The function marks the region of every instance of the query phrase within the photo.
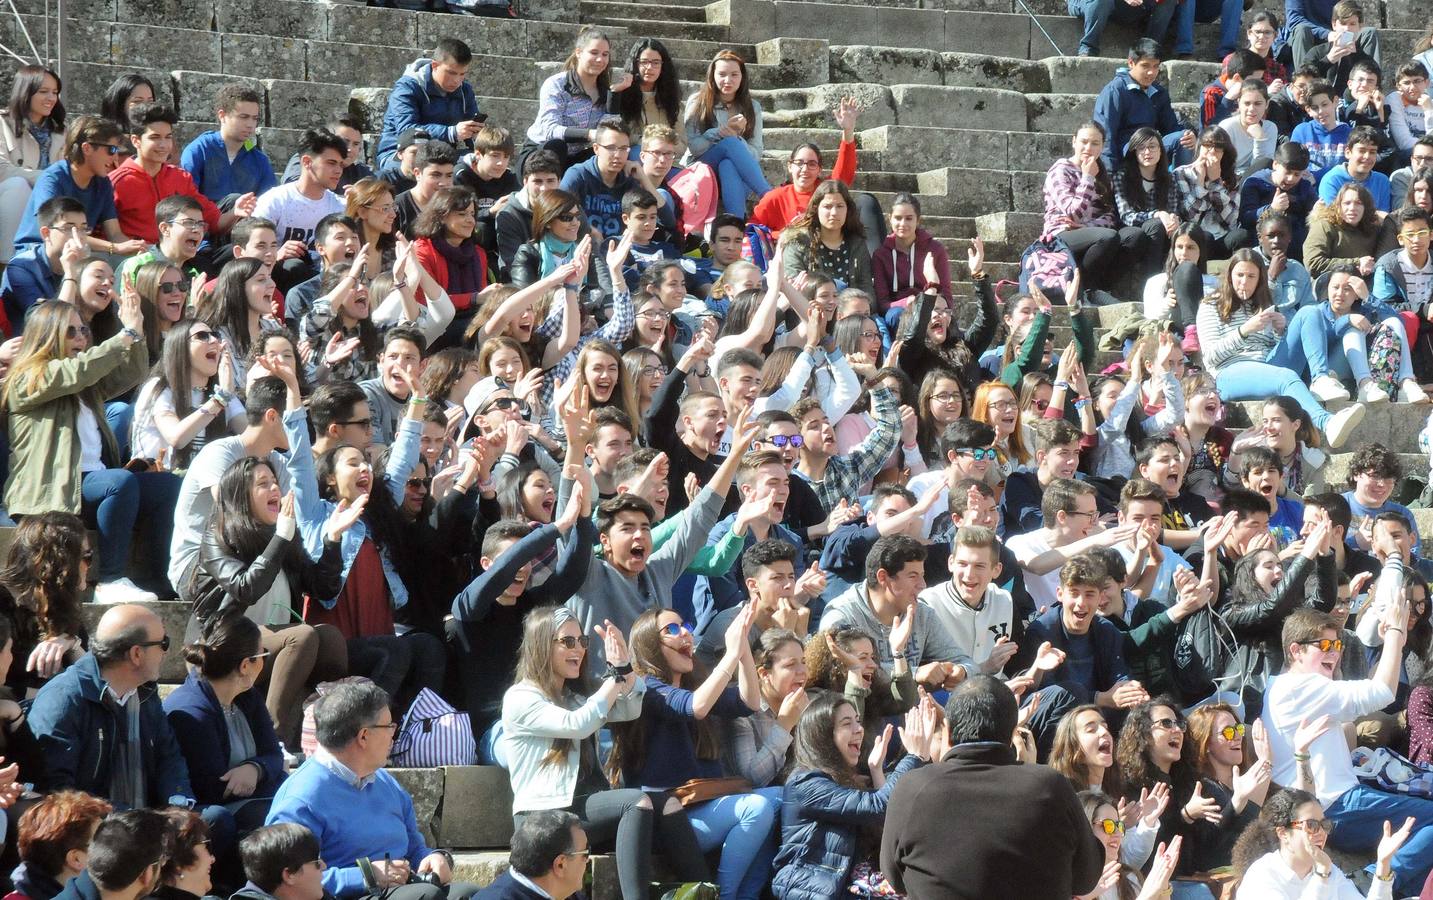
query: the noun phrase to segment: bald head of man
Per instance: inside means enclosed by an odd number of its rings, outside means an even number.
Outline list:
[[[91,649],[102,674],[115,692],[120,694],[158,678],[168,641],[162,621],[157,614],[143,606],[131,604],[119,604],[108,609],[98,622],[91,644]]]

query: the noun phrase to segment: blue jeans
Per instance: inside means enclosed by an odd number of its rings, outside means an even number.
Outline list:
[[[144,545],[150,586],[168,586],[167,572],[174,509],[180,494],[181,478],[173,473],[163,472],[134,473],[125,469],[103,469],[82,475],[82,514],[87,523],[97,528],[100,534],[97,577],[100,582],[113,581],[123,576],[135,525],[142,514],[145,525]]]
[[[718,176],[723,211],[744,219],[746,211],[746,198],[749,193],[754,193],[760,198],[771,189],[750,146],[741,137],[729,136],[712,145],[698,159],[714,168]]]
[[[1162,43],[1178,9],[1194,0],[1146,0],[1141,6],[1131,6],[1124,0],[1067,0],[1067,9],[1070,15],[1084,19],[1084,30],[1079,46],[1080,55],[1098,55],[1102,33],[1110,20],[1129,25],[1145,24],[1145,36]]]
[[[1224,401],[1251,400],[1265,400],[1276,395],[1287,395],[1294,399],[1303,410],[1309,414],[1315,427],[1322,431],[1330,416],[1300,377],[1291,368],[1274,362],[1283,344],[1272,353],[1269,361],[1238,360],[1220,367],[1216,375],[1216,386]]]
[[[1324,810],[1335,825],[1328,839],[1330,845],[1347,852],[1361,852],[1375,849],[1381,837],[1384,820],[1392,822],[1395,829],[1401,827],[1406,817],[1413,817],[1415,822],[1412,834],[1392,860],[1392,868],[1395,875],[1395,895],[1405,896],[1419,892],[1433,864],[1433,810],[1433,800],[1383,792],[1360,784],[1348,790]]]
[[[783,790],[779,787],[767,787],[751,793],[723,796],[688,809],[687,813],[702,851],[707,853],[721,845],[722,851],[717,877],[721,900],[758,900],[765,885],[770,879],[776,848],[776,829]]]
[[[1194,53],[1194,23],[1209,23],[1217,20],[1221,23],[1219,47],[1217,53],[1219,61],[1241,46],[1240,34],[1243,0],[1187,0],[1180,5],[1177,17],[1174,51],[1178,54]]]
[[[1333,324],[1324,313],[1325,304],[1301,307],[1290,320],[1286,340],[1288,368],[1301,373],[1307,370],[1311,380],[1330,373],[1341,379],[1352,379],[1356,385],[1371,376],[1367,353],[1367,335],[1352,327],[1341,337],[1334,333]],[[1395,315],[1382,320],[1378,325],[1391,328],[1399,340],[1402,348],[1398,378],[1400,382],[1413,378],[1411,351],[1405,328],[1400,318]]]

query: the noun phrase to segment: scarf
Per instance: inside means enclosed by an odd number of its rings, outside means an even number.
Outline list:
[[[575,250],[576,242],[563,242],[548,232],[538,242],[540,254],[540,265],[539,278],[543,278],[549,275],[559,266],[570,260]]]
[[[432,240],[432,244],[439,255],[443,257],[448,269],[448,283],[445,288],[457,307],[464,308],[471,303],[471,296],[482,288],[482,273],[479,269],[478,256],[471,241],[465,241],[455,246],[445,239],[440,237]],[[460,304],[458,298],[465,295],[469,296],[469,302]]]

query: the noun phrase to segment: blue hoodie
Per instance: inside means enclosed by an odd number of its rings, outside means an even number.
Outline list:
[[[1174,112],[1168,91],[1164,86],[1157,83],[1148,89],[1143,88],[1130,76],[1128,67],[1119,67],[1111,81],[1100,92],[1094,108],[1094,119],[1106,132],[1106,143],[1103,155],[1107,171],[1116,171],[1129,139],[1141,127],[1154,127],[1165,139],[1186,129]]]
[[[445,92],[432,80],[432,60],[421,58],[414,61],[396,82],[389,96],[377,151],[377,161],[380,169],[396,154],[398,136],[409,127],[419,127],[432,138],[471,148],[470,142],[459,142],[455,126],[460,122],[474,119],[479,111],[472,85],[465,80],[455,92]]]

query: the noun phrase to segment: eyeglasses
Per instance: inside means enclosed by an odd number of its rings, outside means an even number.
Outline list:
[[[942,404],[950,404],[963,399],[963,396],[957,392],[943,392],[931,395],[931,399]]]
[[[415,478],[407,478],[406,485],[409,489],[430,491],[432,478]]]
[[[1341,651],[1344,645],[1342,640],[1338,639],[1328,639],[1321,639],[1296,642],[1297,644],[1316,647],[1320,652]]]
[[[561,645],[564,649],[569,650],[580,648],[587,649],[590,643],[590,637],[586,635],[575,636],[567,635],[565,636],[559,636],[554,638],[554,643]]]
[[[1166,731],[1186,731],[1187,724],[1174,718],[1164,718],[1156,719],[1151,722],[1152,727],[1158,729]]]
[[[158,286],[159,293],[168,294],[180,293],[185,290],[181,282],[160,282]]]
[[[185,230],[194,231],[203,231],[205,228],[205,224],[202,220],[186,219],[174,219],[168,223]]]
[[[954,451],[957,456],[967,456],[976,461],[997,459],[997,451],[993,448],[961,448]]]
[[[190,333],[190,339],[195,340],[202,343],[206,343],[212,341],[220,341],[221,339],[217,333],[211,330],[197,330]]]
[[[335,423],[341,426],[354,426],[369,430],[374,426],[371,418],[364,418],[364,419],[341,421]]]
[[[1332,820],[1325,818],[1319,819],[1310,819],[1290,822],[1289,827],[1302,830],[1311,835],[1315,835],[1321,833],[1331,833],[1334,824]]]
[[[647,310],[638,314],[637,318],[649,319],[649,320],[665,322],[671,319],[672,315],[670,311],[664,310]]]
[[[1246,734],[1246,726],[1242,723],[1226,726],[1219,730],[1219,734],[1227,741],[1244,738]]]
[[[641,375],[648,377],[655,375],[665,376],[670,373],[668,367],[664,365],[644,365],[641,369]]]
[[[779,449],[783,449],[789,446],[793,448],[798,449],[804,446],[804,439],[800,434],[787,436],[788,435],[773,434],[764,439],[773,446]]]
[[[141,648],[147,648],[156,646],[160,647],[162,651],[167,652],[170,648],[170,637],[166,634],[160,640],[154,641],[137,642],[134,646]]]
[[[659,632],[662,636],[673,637],[678,637],[684,633],[691,634],[693,631],[693,626],[689,623],[670,623],[659,628]]]
[[[556,221],[566,224],[570,224],[579,220],[579,213],[569,212],[567,213],[563,213],[556,216]]]
[[[91,329],[84,324],[79,326],[67,326],[66,331],[66,338],[72,340],[81,335],[87,338],[91,336]]]
[[[89,142],[84,142],[95,149],[104,149],[108,155],[113,156],[123,151],[123,149],[120,145],[116,144]]]
[[[1126,831],[1123,822],[1115,819],[1106,818],[1098,820],[1091,823],[1107,835],[1122,834]]]

